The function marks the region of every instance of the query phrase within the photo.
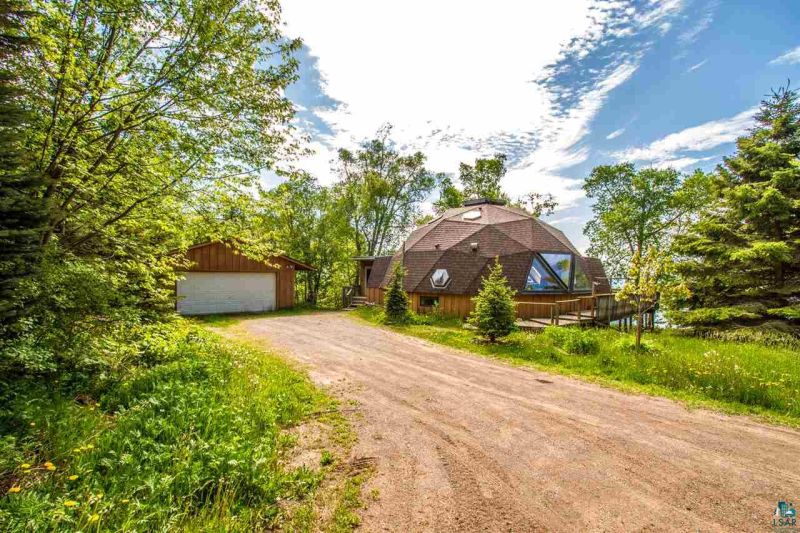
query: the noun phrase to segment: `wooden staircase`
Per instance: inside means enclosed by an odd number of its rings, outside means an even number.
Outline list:
[[[345,310],[352,310],[368,304],[366,297],[359,295],[360,290],[358,286],[342,287],[342,308]]]
[[[367,301],[365,296],[353,296],[351,299],[350,305],[344,309],[351,310],[366,305]]]

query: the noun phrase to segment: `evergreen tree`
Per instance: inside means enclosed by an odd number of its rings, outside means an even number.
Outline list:
[[[672,317],[681,324],[700,327],[737,327],[748,326],[771,327],[800,334],[800,105],[797,92],[786,87],[774,92],[763,102],[756,116],[756,125],[747,135],[737,140],[737,153],[719,166],[714,177],[715,198],[685,234],[676,239],[675,251],[681,259],[678,268],[691,294],[678,301]]]
[[[515,292],[509,285],[499,260],[495,259],[495,264],[491,269],[488,276],[483,279],[480,292],[473,300],[475,307],[468,319],[469,323],[477,329],[479,334],[491,342],[495,342],[498,338],[507,336],[515,329],[516,315],[514,298]]]
[[[405,272],[401,263],[397,262],[394,267],[392,277],[387,289],[385,296],[385,314],[388,322],[399,323],[405,322],[408,318],[409,311],[408,306],[409,306],[408,297],[403,287],[403,283]]]
[[[14,294],[19,281],[32,273],[37,263],[40,249],[39,240],[47,215],[41,197],[43,182],[40,176],[32,170],[23,146],[24,129],[29,128],[30,116],[23,104],[24,86],[14,66],[31,51],[32,43],[22,32],[22,24],[29,15],[23,2],[15,1],[0,2],[0,322],[8,324],[13,321],[19,310],[14,302]]]

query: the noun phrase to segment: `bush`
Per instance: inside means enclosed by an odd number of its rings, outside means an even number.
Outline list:
[[[169,332],[165,327],[148,335],[139,360],[146,364],[133,368],[127,378],[109,387],[96,404],[93,398],[64,387],[63,382],[49,387],[32,380],[17,385],[13,392],[6,388],[0,404],[0,487],[18,486],[21,490],[0,499],[0,530],[107,530],[144,531],[172,529],[208,515],[220,521],[220,530],[261,530],[273,527],[281,512],[278,500],[298,500],[315,488],[322,474],[305,468],[285,469],[280,461],[288,442],[281,434],[281,428],[296,423],[321,406],[322,399],[307,379],[276,358],[227,343],[178,321]]]
[[[126,368],[137,355],[137,342],[148,325],[163,319],[166,309],[162,283],[168,276],[158,267],[154,267],[155,273],[142,273],[132,267],[126,270],[117,264],[89,258],[77,258],[53,249],[46,254],[35,276],[26,279],[18,286],[16,306],[25,307],[25,317],[0,334],[0,379],[11,381],[21,378],[35,376],[50,380],[55,376],[76,381],[104,380]]]
[[[600,344],[593,331],[572,327],[546,327],[543,335],[554,345],[574,355],[592,355],[598,353],[600,348]]]
[[[475,327],[480,335],[494,343],[499,338],[507,336],[516,329],[516,314],[514,298],[515,291],[509,285],[507,280],[503,274],[502,265],[495,259],[495,264],[491,269],[488,276],[483,279],[480,292],[474,300],[475,307],[468,319],[469,324]]]
[[[405,273],[402,264],[398,262],[394,267],[393,274],[385,295],[385,318],[388,323],[403,323],[407,321],[409,317],[409,311],[408,296],[403,287],[403,282]]]

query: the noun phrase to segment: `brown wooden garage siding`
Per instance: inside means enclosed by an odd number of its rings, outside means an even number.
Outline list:
[[[278,309],[290,308],[294,306],[295,274],[296,276],[295,263],[279,256],[268,259],[270,265],[249,258],[221,243],[209,243],[190,248],[187,252],[187,257],[193,263],[186,271],[199,272],[276,272],[276,304]]]

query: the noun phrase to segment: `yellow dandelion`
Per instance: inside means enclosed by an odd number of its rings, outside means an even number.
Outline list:
[[[52,467],[50,466],[54,466],[53,463],[48,461],[49,462],[45,462],[44,465],[47,468]]]
[[[8,493],[12,494],[14,493],[18,493],[21,491],[21,487],[17,486],[13,486],[8,489]]]
[[[104,494],[103,493],[99,493],[95,495],[95,498],[98,499],[98,500],[103,498]]]
[[[94,445],[92,444],[87,444],[85,447],[90,450],[94,448]]]
[[[83,451],[82,448],[74,448],[73,451],[75,453],[79,453]]]
[[[49,471],[55,471],[57,469],[55,465],[49,464],[51,465],[46,466],[46,469]]]
[[[67,478],[71,481],[74,481],[78,479],[80,477],[77,475],[72,475]]]
[[[28,463],[24,463],[19,466],[24,469],[27,469],[31,468],[32,465]]]
[[[91,515],[88,522],[93,523],[98,521],[100,517],[99,514],[95,513],[96,514]]]
[[[74,507],[78,506],[78,502],[73,500],[67,500],[64,502],[64,506],[71,508]]]
[[[131,501],[128,499],[122,499],[121,502],[123,504],[127,504]]]

